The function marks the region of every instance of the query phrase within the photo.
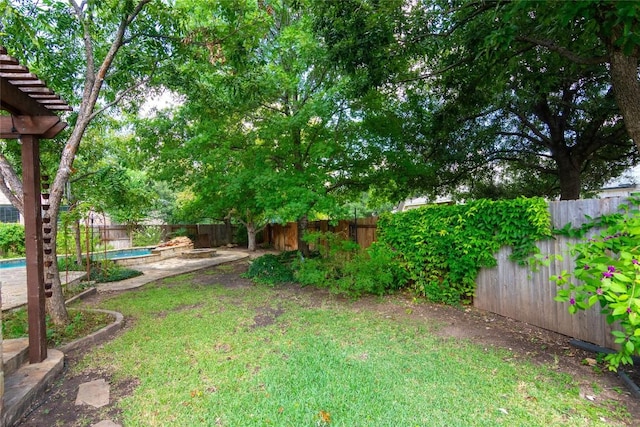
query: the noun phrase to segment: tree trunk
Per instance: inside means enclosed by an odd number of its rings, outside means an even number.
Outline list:
[[[634,142],[640,152],[640,84],[638,81],[638,56],[625,55],[619,48],[614,47],[610,49],[610,65],[612,84],[617,104],[622,114],[625,126],[630,137]]]
[[[560,189],[560,200],[576,200],[580,198],[581,188],[581,163],[572,157],[570,152],[567,151],[553,156],[557,166]]]
[[[297,236],[298,249],[304,257],[309,257],[310,253],[309,245],[303,238],[308,228],[308,219],[307,215],[303,215],[297,222],[297,227],[298,231]]]
[[[247,231],[248,237],[248,250],[251,251],[256,251],[256,240],[257,230],[255,224],[252,222],[246,224]]]
[[[233,243],[233,232],[232,228],[231,219],[230,217],[226,217],[225,220],[225,230],[226,244],[228,245]]]
[[[82,255],[81,238],[81,234],[79,220],[73,220],[74,233],[75,249],[76,264],[81,266],[82,262]]]
[[[22,199],[23,190],[21,182],[12,166],[2,154],[0,154],[0,189],[11,205],[12,205],[24,216],[24,207]]]
[[[49,267],[45,267],[45,281],[52,283],[51,291],[53,296],[46,298],[46,312],[50,315],[51,319],[55,325],[65,325],[69,323],[69,316],[65,304],[64,296],[62,290],[60,277],[57,260],[57,226],[58,208],[52,209],[51,207],[49,210],[51,217],[50,224],[52,224],[52,238],[51,242],[52,258],[53,261]]]

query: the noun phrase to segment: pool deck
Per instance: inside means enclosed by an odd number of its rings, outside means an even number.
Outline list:
[[[158,262],[136,265],[132,265],[131,268],[141,271],[143,275],[133,278],[117,282],[97,284],[98,292],[120,291],[140,287],[147,283],[163,278],[199,270],[217,265],[249,258],[250,254],[246,250],[238,249],[217,249],[216,255],[210,258],[187,259],[177,257],[164,259]],[[2,310],[9,310],[27,304],[26,268],[20,267],[0,270],[0,282],[2,297]],[[86,274],[85,272],[61,272],[61,279],[63,283],[69,283],[83,278]]]
[[[27,292],[26,267],[16,267],[12,268],[0,269],[0,282],[2,302],[1,309],[8,310],[22,306],[27,304]],[[86,272],[71,271],[69,272],[60,272],[60,278],[63,284],[68,284],[86,277]]]

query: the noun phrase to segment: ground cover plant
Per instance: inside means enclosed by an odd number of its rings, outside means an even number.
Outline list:
[[[256,286],[221,268],[197,275],[181,276],[147,285],[142,289],[104,300],[99,306],[123,312],[131,326],[120,336],[89,353],[75,369],[109,372],[114,383],[136,383],[133,393],[117,402],[121,425],[188,425],[255,426],[274,425],[397,426],[422,425],[437,426],[464,425],[469,426],[626,425],[627,412],[599,396],[586,400],[571,376],[556,371],[555,366],[539,366],[520,360],[509,352],[436,335],[439,325],[418,318],[385,315],[317,291],[302,293],[298,286]]]
[[[90,267],[90,276],[89,280],[99,283],[105,283],[123,280],[143,275],[140,271],[124,267],[117,264],[111,260],[92,260]],[[78,264],[75,260],[69,257],[62,257],[58,259],[58,265],[59,271],[86,271],[86,259],[83,258],[82,263]],[[64,296],[69,297],[69,295]]]
[[[71,342],[79,338],[84,337],[114,321],[111,315],[101,312],[78,310],[70,311],[70,324],[61,327],[54,325],[49,316],[46,317],[47,344],[51,349]],[[16,310],[9,311],[2,314],[2,338],[9,339],[24,338],[28,336],[28,322],[27,311],[24,307]]]

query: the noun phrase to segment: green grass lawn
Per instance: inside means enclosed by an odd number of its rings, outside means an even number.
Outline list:
[[[122,424],[129,426],[438,426],[601,426],[622,425],[627,416],[625,411],[603,402],[594,403],[580,397],[571,377],[553,370],[513,360],[508,352],[483,348],[469,343],[435,336],[433,331],[437,326],[410,319],[396,319],[336,302],[328,295],[324,301],[311,300],[309,294],[260,286],[249,288],[226,288],[220,285],[193,285],[192,276],[180,276],[169,281],[149,285],[140,291],[126,293],[104,302],[101,307],[121,311],[133,324],[124,334],[90,353],[77,368],[107,369],[114,373],[114,380],[137,379],[139,384],[134,393],[118,403],[123,410]]]

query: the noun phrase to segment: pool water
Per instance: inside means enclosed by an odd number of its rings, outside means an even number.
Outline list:
[[[112,250],[106,252],[106,258],[109,259],[116,259],[129,258],[148,255],[151,255],[151,248],[132,248],[134,249]],[[0,260],[0,269],[14,268],[26,266],[26,258],[18,258],[20,259]],[[92,259],[97,260],[105,258],[105,252],[97,253],[92,254]]]

